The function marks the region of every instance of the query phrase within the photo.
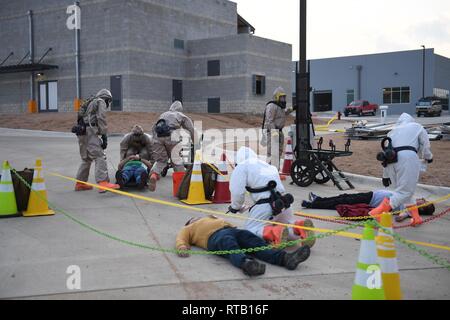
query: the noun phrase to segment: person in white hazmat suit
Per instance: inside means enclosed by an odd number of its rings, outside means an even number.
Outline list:
[[[272,192],[264,189],[269,189],[269,182],[274,181],[276,185],[273,191],[278,192],[281,198],[285,199],[287,195],[284,187],[280,180],[278,170],[273,166],[263,161],[259,160],[255,152],[249,148],[245,147],[241,147],[237,153],[236,159],[237,165],[231,175],[230,180],[231,205],[228,210],[233,213],[243,212],[248,208],[244,205],[246,192],[249,191],[253,200],[255,205],[250,208],[249,213],[250,218],[262,220],[270,220],[282,223],[308,227],[314,227],[312,221],[308,219],[304,220],[295,220],[290,204],[280,209],[278,214],[274,215],[270,199]],[[278,225],[268,225],[261,221],[248,220],[243,227],[270,243],[277,244],[287,240],[295,240],[308,238],[314,234],[313,231],[308,231],[298,228],[288,228]],[[312,247],[315,241],[315,239],[303,241],[303,244]]]
[[[414,204],[413,198],[419,178],[421,163],[420,156],[430,164],[433,160],[433,155],[431,151],[428,135],[423,126],[416,122],[413,117],[408,114],[403,113],[399,118],[393,130],[389,132],[387,137],[392,140],[392,146],[396,152],[397,156],[397,161],[383,163],[383,185],[387,187],[392,184],[394,191],[391,198],[385,198],[381,204],[376,208],[368,213],[373,216],[377,216],[384,212],[389,212],[394,208],[406,205],[412,217],[411,225],[418,225],[422,223],[417,207]]]

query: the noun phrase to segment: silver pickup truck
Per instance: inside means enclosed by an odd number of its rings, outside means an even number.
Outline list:
[[[428,116],[441,116],[442,111],[443,107],[441,101],[437,100],[420,100],[416,105],[416,113],[419,118],[421,115]]]

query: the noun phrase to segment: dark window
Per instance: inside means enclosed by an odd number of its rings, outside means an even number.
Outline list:
[[[391,88],[384,88],[383,91],[383,103],[386,104],[391,104],[392,102],[392,93]]]
[[[253,75],[252,85],[253,89],[253,94],[258,95],[265,95],[266,88],[265,81],[265,76],[255,75]]]
[[[174,39],[174,47],[177,49],[184,49],[184,40],[176,39]]]
[[[410,88],[408,87],[403,87],[401,90],[401,103],[410,103]]]
[[[347,101],[347,105],[348,105],[354,101],[354,89],[349,89],[346,91]]]
[[[208,98],[208,113],[220,113],[220,98]]]
[[[410,103],[410,87],[394,87],[392,88],[384,88],[383,91],[383,103],[386,104],[395,104],[406,103]]]
[[[208,76],[219,76],[220,74],[220,60],[212,60],[208,61]]]
[[[394,89],[392,92],[392,104],[396,104],[401,102],[401,97],[400,90],[396,91]],[[399,88],[394,88],[397,89],[401,89]]]

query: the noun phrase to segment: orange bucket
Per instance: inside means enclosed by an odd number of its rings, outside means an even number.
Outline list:
[[[185,174],[185,172],[173,172],[172,176],[173,182],[173,195],[175,198],[178,192],[179,187]]]

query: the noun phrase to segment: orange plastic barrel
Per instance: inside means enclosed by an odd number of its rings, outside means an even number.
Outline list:
[[[185,174],[185,172],[173,172],[172,176],[173,180],[173,195],[175,198],[178,192],[179,187]]]

